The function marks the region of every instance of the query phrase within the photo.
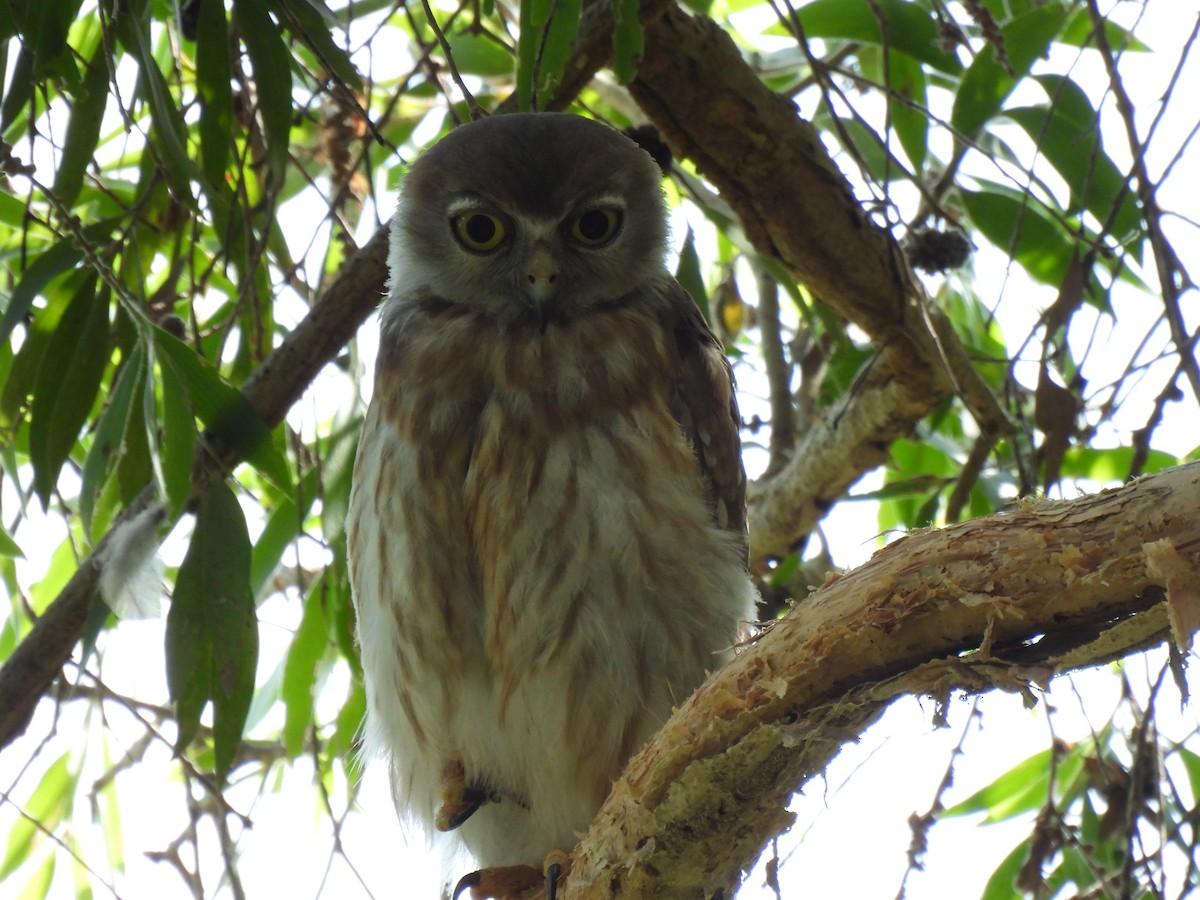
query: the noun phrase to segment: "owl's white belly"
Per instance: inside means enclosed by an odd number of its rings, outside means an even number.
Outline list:
[[[539,415],[524,395],[495,395],[479,416],[462,488],[432,503],[418,463],[423,448],[401,444],[373,476],[360,460],[359,485],[382,486],[367,502],[386,505],[399,530],[358,537],[360,578],[392,566],[387,602],[360,609],[360,638],[376,738],[392,756],[398,800],[420,820],[432,820],[438,776],[446,760],[461,760],[470,782],[497,794],[500,802],[484,805],[456,832],[483,865],[537,863],[550,848],[570,848],[588,824],[625,761],[722,659],[753,610],[754,594],[741,562],[738,538],[714,525],[691,449],[663,407],[650,404],[553,429],[531,427]],[[447,556],[441,561],[415,557],[412,547],[428,547],[428,532],[442,536]]]

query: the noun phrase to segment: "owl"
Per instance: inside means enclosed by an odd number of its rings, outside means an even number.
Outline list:
[[[756,594],[746,570],[745,482],[730,364],[697,308],[665,267],[667,224],[658,166],[642,148],[602,123],[564,113],[492,116],[455,129],[410,166],[391,225],[389,294],[382,309],[375,387],[358,448],[347,529],[351,579],[367,698],[367,744],[387,758],[397,809],[430,833],[444,832],[481,867],[459,880],[453,896],[514,898],[545,879],[549,893],[624,763],[726,656],[754,611]]]

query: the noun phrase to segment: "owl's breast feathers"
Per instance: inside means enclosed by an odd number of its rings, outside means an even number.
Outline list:
[[[458,832],[482,859],[520,859],[533,847],[566,846],[596,810],[621,765],[720,660],[737,639],[738,623],[752,616],[755,594],[745,569],[744,486],[730,368],[719,346],[683,289],[665,280],[661,286],[569,322],[501,327],[485,315],[431,298],[395,299],[384,314],[375,390],[356,465],[348,538],[372,725],[395,756],[397,797],[426,822],[435,817],[431,789],[448,760],[460,765],[472,783],[510,801],[478,811]]]
[[[690,297],[674,281],[665,283],[654,305],[611,305],[569,322],[552,321],[546,334],[532,321],[502,328],[483,315],[431,296],[415,296],[385,322],[377,373],[377,397],[387,401],[378,412],[408,440],[421,447],[419,461],[422,478],[465,479],[472,454],[504,455],[505,445],[522,450],[511,459],[512,466],[526,465],[525,491],[536,491],[541,467],[527,464],[535,442],[585,426],[638,433],[657,428],[655,452],[668,451],[678,472],[694,466],[717,525],[746,539],[746,479],[741,460],[740,421],[729,360]],[[631,464],[628,477],[642,481],[648,473]],[[690,449],[691,463],[680,454]],[[493,424],[481,433],[480,424]]]

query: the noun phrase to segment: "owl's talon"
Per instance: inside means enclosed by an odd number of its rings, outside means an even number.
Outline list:
[[[456,829],[466,822],[482,805],[491,799],[485,791],[473,788],[464,787],[461,793],[459,802],[453,803],[445,800],[437,811],[435,825],[439,831],[450,831]]]
[[[453,892],[451,900],[457,900],[462,892],[467,889],[472,889],[480,883],[482,878],[482,871],[475,871],[463,876],[457,883]],[[474,898],[474,892],[472,891],[472,897]]]
[[[545,882],[545,891],[547,900],[556,900],[558,883],[570,870],[572,861],[569,855],[561,850],[553,850],[547,856],[544,862]]]
[[[542,873],[530,866],[518,865],[519,866],[486,868],[467,874],[460,879],[452,894],[452,900],[456,900],[463,891],[469,889],[471,900],[517,900],[532,888],[540,886],[542,882]]]
[[[444,832],[456,829],[464,823],[485,803],[492,799],[487,792],[467,784],[464,767],[460,761],[455,760],[444,764],[441,774],[440,795],[441,801],[435,815],[435,827],[440,831]]]

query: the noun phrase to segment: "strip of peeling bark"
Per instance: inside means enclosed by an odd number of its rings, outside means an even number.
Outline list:
[[[578,849],[564,898],[700,898],[731,890],[768,840],[788,825],[787,800],[897,697],[1002,688],[1027,691],[1061,672],[1109,660],[1160,642],[1173,633],[1177,645],[1188,646],[1200,603],[1194,586],[1200,577],[1200,463],[1191,463],[1096,495],[1070,501],[1025,503],[1014,511],[911,535],[891,544],[854,572],[831,580],[699,689],[628,766]]]

